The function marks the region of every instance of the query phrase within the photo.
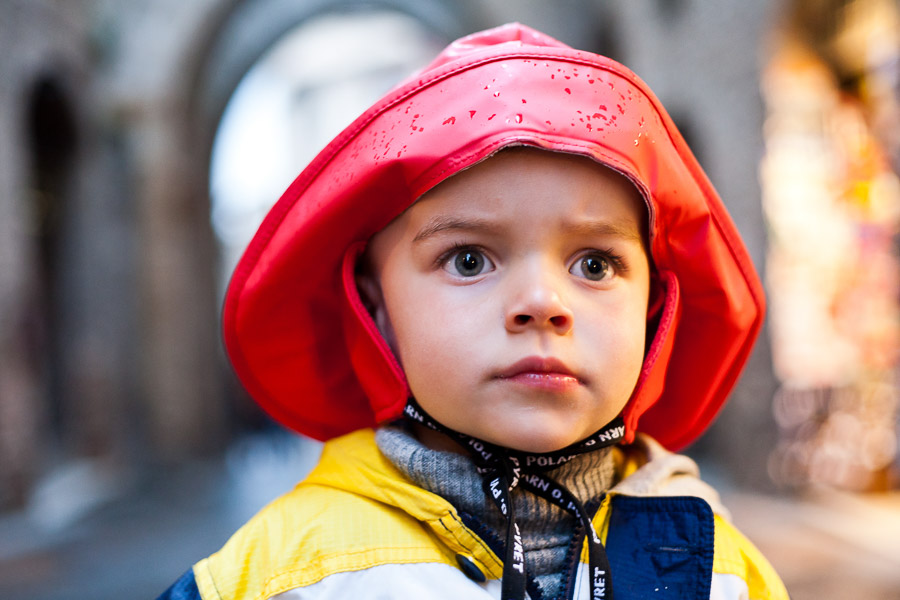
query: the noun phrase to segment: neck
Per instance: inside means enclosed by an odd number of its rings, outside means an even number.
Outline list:
[[[431,429],[419,423],[412,423],[412,432],[415,438],[424,446],[429,449],[442,452],[448,452],[468,456],[466,450],[458,443],[447,435]]]

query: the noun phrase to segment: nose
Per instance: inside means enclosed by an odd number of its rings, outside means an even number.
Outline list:
[[[510,333],[517,333],[532,329],[548,330],[561,335],[570,332],[573,326],[573,313],[559,293],[561,284],[545,269],[533,268],[514,275],[511,284],[510,301],[506,307],[505,326]]]

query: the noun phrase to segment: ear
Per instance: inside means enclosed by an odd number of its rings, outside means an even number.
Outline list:
[[[355,280],[358,292],[363,305],[371,316],[380,333],[396,356],[397,352],[394,333],[384,300],[382,289],[378,277],[372,274],[367,268],[356,273]]]

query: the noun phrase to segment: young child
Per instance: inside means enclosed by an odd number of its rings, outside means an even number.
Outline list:
[[[251,395],[280,423],[326,442],[319,464],[305,481],[261,511],[217,553],[193,566],[162,598],[247,599],[524,599],[784,599],[787,592],[766,560],[729,524],[714,491],[699,481],[693,461],[667,452],[694,441],[717,413],[738,376],[761,324],[764,300],[754,268],[721,202],[658,100],[634,74],[609,59],[572,49],[538,32],[514,23],[452,43],[431,65],[376,103],[323,150],[272,209],[234,273],[224,308],[225,343],[234,368]]]

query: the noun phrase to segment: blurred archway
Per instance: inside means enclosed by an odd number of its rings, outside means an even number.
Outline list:
[[[268,210],[295,177],[320,149],[389,88],[434,56],[445,41],[428,30],[414,17],[397,11],[374,10],[346,13],[327,13],[305,21],[279,39],[251,68],[238,85],[225,110],[215,138],[210,166],[211,219],[220,249],[220,294],[240,254]]]

